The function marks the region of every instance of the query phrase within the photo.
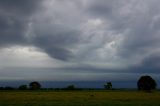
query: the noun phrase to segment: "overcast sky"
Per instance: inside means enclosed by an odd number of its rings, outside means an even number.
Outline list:
[[[135,81],[142,75],[150,75],[157,80],[160,80],[160,5],[160,0],[0,0],[0,80],[22,80],[55,81],[93,81],[97,80],[116,81]]]

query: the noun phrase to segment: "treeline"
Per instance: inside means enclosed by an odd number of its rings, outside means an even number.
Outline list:
[[[27,85],[21,85],[17,88],[12,87],[8,86],[4,87],[0,87],[0,90],[97,90],[99,89],[89,88],[78,88],[74,86],[76,85],[68,85],[67,87],[63,88],[42,88],[41,84],[39,82],[35,81],[33,82],[32,82]],[[156,89],[157,85],[156,81],[150,76],[146,75],[147,76],[141,76],[137,82],[137,86],[138,90],[143,90],[151,92],[149,91]],[[106,82],[104,85],[104,89],[110,90],[114,90],[112,86],[112,82]]]
[[[76,85],[68,85],[67,87],[61,88],[42,88],[39,82],[33,82],[36,83],[34,86],[30,86],[30,83],[29,86],[25,85],[21,85],[17,88],[8,86],[4,87],[0,87],[0,90],[53,90],[57,91],[62,90],[100,90],[100,88],[79,88],[74,86]],[[32,81],[31,83],[33,83]],[[37,84],[39,85],[36,85]]]
[[[112,83],[110,82],[108,82],[105,84],[101,86],[104,86],[104,88],[79,88],[72,84],[67,86],[63,88],[46,88],[42,87],[42,86],[39,82],[35,81],[28,84],[22,85],[21,85],[17,88],[16,88],[9,86],[4,87],[0,87],[0,90],[99,90],[104,89],[113,90],[112,85]]]

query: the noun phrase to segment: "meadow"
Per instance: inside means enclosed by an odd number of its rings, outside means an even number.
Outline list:
[[[160,92],[156,91],[151,93],[142,92],[138,91],[105,91],[102,90],[98,91],[0,91],[0,106],[160,106]]]

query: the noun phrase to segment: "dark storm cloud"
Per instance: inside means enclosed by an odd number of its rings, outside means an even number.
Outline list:
[[[102,0],[96,1],[98,0],[91,0],[93,1],[89,0],[88,3],[87,7],[86,8],[87,12],[90,14],[95,15],[95,17],[98,16],[99,18],[99,16],[103,17],[104,15],[104,17],[109,16],[113,15],[112,14],[113,7],[112,7],[115,0],[110,1],[106,0]]]
[[[122,68],[115,69],[113,68],[103,67],[99,67],[88,65],[82,65],[70,67],[68,67],[57,69],[58,70],[65,70],[74,72],[75,70],[79,72],[80,70],[80,72],[84,72],[85,74],[85,72],[100,73],[111,73],[122,74],[126,73],[135,74],[154,74],[159,76],[160,74],[160,55],[155,53],[153,54],[152,54],[144,58],[143,59],[139,64],[134,65],[124,68],[120,69]]]
[[[29,22],[30,22],[31,16],[34,13],[38,6],[41,0],[16,0],[12,1],[8,0],[0,0],[0,46],[9,46],[13,44],[26,44],[27,42],[26,38],[25,37],[27,30]]]
[[[112,30],[117,33],[121,33],[125,30],[130,26],[129,20],[130,20],[131,17],[132,19],[132,12],[134,12],[134,9],[133,11],[129,9],[135,8],[133,7],[137,4],[135,2],[139,3],[136,0],[134,3],[134,0],[123,0],[119,1],[115,0],[98,0],[100,1],[94,0],[88,0],[90,1],[86,8],[87,13],[90,14],[91,17],[101,18],[102,20],[106,21],[106,20],[110,22],[111,24],[109,30]]]
[[[24,0],[16,0],[12,1],[8,0],[0,0],[0,4],[1,8],[2,8],[6,11],[11,13],[9,14],[13,13],[12,14],[18,13],[19,14],[25,15],[25,16],[29,14],[34,13],[32,12],[36,10],[33,9],[35,9],[38,3],[38,1],[40,2],[42,0],[34,0],[35,1],[31,0],[26,0],[28,1]]]
[[[72,57],[73,59],[73,53],[70,51],[64,48],[57,47],[59,48],[52,46],[52,48],[47,49],[49,48],[45,49],[45,53],[46,52],[53,58],[60,59],[58,60],[69,61]]]
[[[37,36],[36,35],[32,41],[33,45],[38,46],[36,47],[40,48],[50,56],[53,58],[65,61],[68,61],[72,59],[73,57],[74,59],[74,55],[70,49],[71,48],[75,46],[77,43],[78,45],[80,33],[78,31],[74,30],[72,30],[68,29],[68,31],[66,31],[62,30],[57,32],[58,29],[55,27],[55,29],[52,29],[48,31],[46,31],[46,29],[41,30],[37,29],[40,31],[35,32]],[[48,28],[51,26],[46,25],[47,29]],[[66,30],[68,28],[64,29]],[[45,32],[47,33],[44,33]]]
[[[153,57],[155,52],[160,52],[159,46],[160,35],[159,37],[160,21],[160,9],[158,0],[147,1],[141,0],[119,0],[121,1],[113,0],[87,0],[81,1],[67,0],[58,1],[60,0],[45,0],[41,4],[42,0],[16,0],[12,1],[6,0],[0,0],[0,46],[13,45],[31,45],[41,49],[41,51],[47,53],[50,57],[61,60],[66,61],[72,60],[75,62],[80,63],[87,62],[92,64],[94,66],[79,66],[70,70],[86,70],[103,71],[114,72],[114,70],[106,68],[95,68],[99,65],[93,63],[105,64],[110,63],[114,66],[114,64],[118,64],[126,66],[125,73],[131,70],[138,66],[137,70],[146,70],[141,67],[147,67],[146,58],[150,56]],[[157,63],[156,58],[152,58],[150,63]],[[133,68],[131,63],[141,63],[141,65],[133,66]],[[157,66],[151,65],[152,68]],[[129,64],[131,66],[127,66]],[[159,68],[158,66],[156,70]]]
[[[117,31],[121,31],[120,33],[124,34],[124,38],[122,43],[119,47],[119,55],[120,55],[127,58],[134,57],[138,55],[143,57],[142,53],[143,54],[145,55],[149,55],[153,52],[159,51],[159,50],[160,41],[159,43],[160,38],[159,34],[160,34],[159,30],[160,26],[158,25],[157,24],[159,20],[159,15],[160,13],[158,12],[160,9],[158,5],[156,4],[160,1],[154,0],[152,2],[147,0],[147,1],[140,0],[138,3],[138,1],[134,3],[133,4],[130,8],[128,8],[130,12],[125,14],[121,16],[116,16],[120,19],[117,20],[121,22],[114,21],[116,22],[114,26],[119,26],[121,27],[118,27]],[[116,27],[112,27],[114,28]]]
[[[153,54],[143,59],[141,63],[137,65],[131,67],[126,71],[133,73],[131,72],[136,73],[141,73],[152,74],[153,73],[159,75],[160,73],[159,69],[160,71],[160,55],[158,54]]]
[[[78,42],[80,34],[79,31],[70,28],[70,25],[65,26],[65,23],[61,25],[57,25],[56,22],[59,20],[57,19],[56,18],[53,25],[52,22],[48,21],[49,14],[44,15],[47,11],[44,10],[42,4],[41,5],[42,0],[17,0],[13,1],[5,0],[6,1],[2,0],[0,2],[0,29],[1,27],[0,34],[1,34],[0,45],[1,47],[19,45],[32,45],[37,47],[41,49],[45,52],[50,56],[57,59],[62,60],[69,60],[74,57],[74,55],[70,49],[72,47]],[[40,19],[37,19],[40,17],[35,15],[39,14],[42,15]],[[63,16],[57,17],[60,18],[64,18],[64,15],[60,13]],[[34,33],[34,37],[33,35],[29,33]],[[52,18],[51,21],[53,20]]]
[[[94,17],[98,17],[104,20],[105,21],[110,22],[110,26],[108,29],[113,32],[115,36],[120,35],[119,39],[122,39],[122,42],[119,43],[117,47],[117,51],[116,55],[122,58],[132,62],[136,61],[137,62],[145,60],[146,57],[160,50],[159,48],[160,42],[160,35],[159,37],[160,32],[159,31],[160,27],[159,23],[160,17],[160,11],[159,13],[160,8],[158,5],[159,1],[157,0],[150,1],[148,0],[144,1],[142,0],[136,1],[138,0],[127,0],[115,1],[101,0],[99,1],[94,1],[89,3],[91,3],[88,8],[89,14]],[[145,64],[144,67],[146,67]],[[138,60],[133,60],[136,59]],[[153,67],[155,66],[150,66]]]

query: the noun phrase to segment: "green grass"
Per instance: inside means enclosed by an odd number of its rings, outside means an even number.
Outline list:
[[[36,92],[30,91],[0,91],[0,106],[160,106],[160,92],[147,93],[143,92],[133,91],[90,91],[58,91],[60,92],[52,91],[54,92],[48,91],[50,92],[44,91],[34,91]]]

